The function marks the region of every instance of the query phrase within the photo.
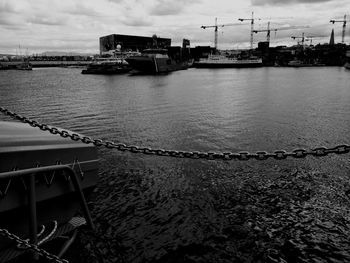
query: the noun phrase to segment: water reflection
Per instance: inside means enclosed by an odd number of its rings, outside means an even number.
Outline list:
[[[79,69],[50,68],[21,73],[17,71],[0,72],[0,105],[43,122],[73,130],[86,135],[134,145],[180,150],[207,151],[248,151],[285,149],[290,150],[300,147],[332,146],[350,141],[350,105],[349,74],[336,68],[314,68],[301,70],[289,68],[227,69],[218,70],[194,69],[158,76],[133,75],[103,76],[81,75]],[[110,255],[121,249],[118,244],[125,249],[125,256],[129,262],[148,262],[179,251],[196,250],[195,260],[217,245],[217,249],[211,255],[223,253],[235,254],[230,250],[240,242],[234,239],[252,233],[245,224],[253,218],[254,211],[243,208],[242,203],[251,206],[259,206],[254,194],[260,191],[266,196],[280,186],[285,187],[283,191],[276,193],[276,199],[290,190],[292,196],[296,182],[291,183],[290,175],[302,177],[301,193],[308,193],[310,187],[316,194],[318,181],[312,181],[302,170],[311,171],[318,178],[326,178],[329,174],[338,180],[333,184],[341,187],[341,177],[347,174],[350,168],[347,156],[330,156],[321,160],[312,157],[302,160],[266,161],[230,162],[177,159],[138,155],[99,148],[101,159],[101,180],[93,214],[100,224],[99,229],[102,238],[113,241],[111,247],[106,248]],[[234,224],[221,214],[223,206]],[[275,207],[275,203],[266,204],[262,202],[261,206]],[[245,214],[242,218],[234,215]],[[290,203],[287,197],[285,205]]]

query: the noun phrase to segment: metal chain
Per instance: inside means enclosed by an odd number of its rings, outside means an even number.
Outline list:
[[[44,257],[50,261],[50,262],[61,263],[68,263],[70,262],[64,259],[61,259],[55,255],[49,253],[45,250],[40,248],[36,245],[28,243],[26,240],[21,239],[21,238],[5,229],[0,228],[0,235],[4,236],[8,238],[17,242],[20,247],[22,247],[28,250],[32,250],[33,251],[39,255]]]
[[[254,153],[244,152],[232,153],[234,152],[223,152],[219,153],[213,152],[183,151],[158,149],[154,149],[147,147],[142,147],[98,139],[93,139],[90,137],[80,135],[76,133],[69,133],[68,131],[60,129],[44,124],[38,122],[10,111],[6,108],[0,107],[0,112],[24,123],[26,123],[33,127],[37,127],[44,131],[48,131],[52,134],[57,134],[64,138],[68,137],[74,141],[80,141],[87,144],[91,143],[98,147],[102,146],[111,149],[116,149],[120,151],[126,151],[134,153],[140,153],[148,155],[166,156],[180,158],[215,160],[248,160],[252,159],[261,160],[266,160],[270,158],[273,158],[277,160],[282,160],[288,157],[299,158],[304,158],[308,156],[322,157],[331,154],[345,154],[350,152],[350,145],[346,144],[338,145],[332,148],[320,147],[308,150],[300,148],[289,152],[282,150],[277,150],[273,152],[259,151]]]

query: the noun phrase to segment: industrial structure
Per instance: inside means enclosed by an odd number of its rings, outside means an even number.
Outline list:
[[[267,29],[265,30],[253,30],[254,33],[263,32],[267,32],[267,42],[270,43],[270,35],[271,31],[278,32],[276,31],[280,29],[271,29],[270,26],[270,22],[268,22],[267,27]]]
[[[305,33],[303,32],[301,36],[291,36],[291,38],[295,40],[295,39],[299,39],[301,40],[296,43],[299,45],[301,43],[302,48],[304,48],[305,38]]]
[[[346,21],[346,16],[345,14],[343,20],[330,20],[330,23],[334,23],[333,24],[337,22],[343,23],[342,28],[342,44],[344,44],[345,38],[346,25],[347,19]]]
[[[105,36],[99,38],[100,54],[101,55],[107,54],[117,50],[124,51],[139,51],[156,46],[160,48],[167,48],[171,46],[171,39],[167,38],[160,38],[155,35],[151,37],[138,36],[128,35],[114,34],[109,35]]]
[[[239,18],[238,20],[242,22],[247,20],[248,21],[252,22],[250,23],[251,25],[250,40],[250,49],[253,49],[253,40],[254,26],[254,22],[256,19],[260,20],[260,18],[255,18],[254,20],[254,12],[252,12],[252,17],[250,18]]]
[[[217,18],[215,18],[215,25],[206,26],[202,26],[200,27],[204,29],[209,28],[214,28],[214,44],[215,50],[217,50],[218,40],[218,28],[221,27],[230,26],[241,25],[237,23],[220,24],[218,26],[217,22]]]
[[[304,28],[308,28],[308,26],[292,26],[276,28],[270,28],[270,22],[268,22],[267,25],[267,29],[257,30],[253,30],[254,33],[265,32],[267,32],[267,42],[270,43],[270,35],[271,31],[274,31],[276,33],[277,31],[286,30],[290,30]]]

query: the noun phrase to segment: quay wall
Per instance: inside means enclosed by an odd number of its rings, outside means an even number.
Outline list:
[[[33,68],[48,67],[59,67],[78,66],[85,66],[91,63],[91,61],[30,61],[30,65],[31,64]],[[0,64],[2,64],[4,66],[14,67],[23,62],[12,61],[10,62],[0,62]]]

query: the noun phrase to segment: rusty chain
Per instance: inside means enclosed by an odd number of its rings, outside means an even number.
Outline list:
[[[40,256],[45,257],[49,262],[62,263],[69,263],[69,261],[60,258],[55,255],[49,253],[45,250],[38,247],[37,245],[31,244],[25,240],[22,239],[16,235],[12,233],[11,233],[6,229],[4,229],[0,228],[0,235],[1,235],[17,242],[18,244],[19,245],[25,249],[30,250],[34,252]]]
[[[270,158],[278,160],[282,160],[288,157],[299,158],[304,158],[308,156],[322,157],[331,154],[345,154],[350,152],[350,145],[346,144],[338,145],[332,148],[320,147],[308,150],[300,148],[289,152],[282,150],[277,150],[273,152],[259,151],[254,153],[244,152],[232,153],[234,152],[220,152],[222,153],[212,152],[184,151],[158,149],[154,149],[147,147],[142,147],[98,139],[94,139],[90,137],[80,135],[76,133],[71,133],[65,130],[37,122],[28,118],[13,112],[0,106],[0,112],[24,123],[26,123],[33,127],[37,127],[44,131],[48,131],[52,134],[57,134],[64,138],[68,138],[68,137],[74,141],[80,141],[87,144],[93,144],[99,147],[103,146],[110,149],[116,149],[120,151],[126,151],[134,153],[140,153],[148,155],[166,156],[180,158],[215,160],[248,160],[252,159],[261,160],[266,160]]]

